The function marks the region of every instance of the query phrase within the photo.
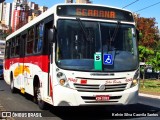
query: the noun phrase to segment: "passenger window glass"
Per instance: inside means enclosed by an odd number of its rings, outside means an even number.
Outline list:
[[[10,56],[10,42],[8,40],[6,43],[5,56],[5,58],[9,58]]]
[[[27,46],[26,49],[27,47],[27,54],[32,54],[33,52],[33,48],[34,34],[34,28],[31,28],[28,32]]]
[[[20,36],[17,36],[15,42],[15,56],[19,56],[20,54]]]
[[[43,41],[43,33],[44,25],[45,24],[41,23],[37,25],[36,28],[36,33],[34,47],[34,52],[37,53],[41,52],[42,51]]]
[[[11,57],[15,57],[20,55],[20,36],[16,36],[18,37],[12,39],[11,48]]]
[[[15,38],[12,39],[11,48],[11,57],[13,57],[15,52],[14,53],[15,49],[14,47],[15,45]]]

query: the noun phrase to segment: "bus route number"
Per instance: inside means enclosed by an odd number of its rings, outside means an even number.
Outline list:
[[[95,61],[101,61],[101,54],[96,54],[95,57]]]

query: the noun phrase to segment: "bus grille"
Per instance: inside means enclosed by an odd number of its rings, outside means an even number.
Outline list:
[[[87,84],[80,84],[74,83],[74,85],[77,91],[82,92],[117,92],[124,91],[126,88],[127,83],[121,84],[107,85],[105,85],[105,89],[104,90],[100,90],[99,87],[99,85]]]

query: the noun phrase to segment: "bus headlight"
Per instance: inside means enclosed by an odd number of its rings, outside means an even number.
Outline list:
[[[132,87],[136,86],[139,82],[139,70],[137,70],[133,78],[133,80],[131,84],[131,88]]]
[[[66,87],[69,87],[69,84],[64,73],[60,72],[57,73],[57,78],[59,85]]]
[[[131,86],[132,87],[136,86],[138,84],[138,80],[137,79],[133,79]]]
[[[65,79],[60,79],[59,82],[61,86],[64,86],[66,81]]]

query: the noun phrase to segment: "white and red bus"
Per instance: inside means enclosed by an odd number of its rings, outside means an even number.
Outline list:
[[[54,106],[70,106],[93,105],[106,105],[133,104],[137,102],[139,85],[138,75],[139,77],[139,66],[137,44],[137,34],[133,14],[129,11],[113,7],[100,5],[88,4],[57,4],[27,24],[10,35],[6,39],[6,43],[4,65],[4,79],[11,87],[11,91],[14,92],[17,88],[23,93],[27,93],[32,95],[42,110],[45,106],[48,103]]]

